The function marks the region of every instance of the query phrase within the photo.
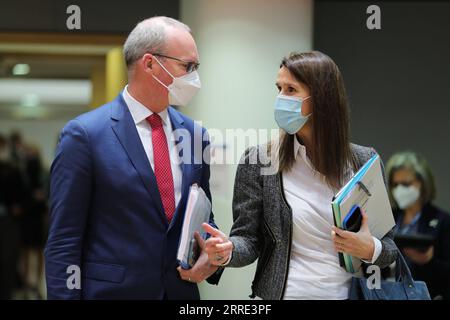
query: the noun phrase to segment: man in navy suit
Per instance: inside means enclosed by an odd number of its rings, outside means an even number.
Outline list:
[[[179,21],[165,17],[155,17],[140,22],[129,35],[124,45],[124,53],[128,69],[128,84],[115,100],[69,122],[62,131],[51,171],[51,223],[45,254],[48,299],[199,299],[197,283],[207,279],[209,283],[217,284],[222,270],[210,264],[206,253],[202,253],[193,268],[187,271],[178,268],[176,256],[189,189],[194,182],[200,185],[210,199],[209,181],[210,171],[208,162],[202,156],[209,143],[203,128],[173,108],[172,105],[186,105],[201,86],[196,69],[199,65],[196,45],[188,27]],[[210,224],[215,227],[212,212]]]

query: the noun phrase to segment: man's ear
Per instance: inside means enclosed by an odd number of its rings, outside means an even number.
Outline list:
[[[142,59],[145,61],[141,61],[144,63],[144,68],[147,68],[151,70],[145,70],[147,71],[151,71],[152,69],[152,65],[153,61],[152,57],[146,54]]]

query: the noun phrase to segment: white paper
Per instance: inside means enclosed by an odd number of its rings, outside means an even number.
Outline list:
[[[181,266],[186,269],[191,268],[194,262],[193,260],[193,256],[195,245],[195,239],[194,234],[197,230],[204,239],[205,237],[205,233],[201,227],[202,223],[208,223],[209,221],[211,210],[211,203],[201,187],[195,184],[190,187],[182,229],[177,256]]]

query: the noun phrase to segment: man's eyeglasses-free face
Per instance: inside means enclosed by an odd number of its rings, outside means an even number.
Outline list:
[[[162,54],[156,53],[151,53],[152,55],[162,57],[169,59],[175,60],[183,63],[186,71],[186,73],[190,73],[199,69],[200,63],[190,61],[186,61],[178,58]]]

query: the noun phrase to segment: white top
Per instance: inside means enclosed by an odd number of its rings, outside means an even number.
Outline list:
[[[152,130],[150,125],[146,119],[154,113],[130,95],[126,86],[122,94],[125,101],[129,109],[136,126],[136,128],[153,171],[154,171],[154,163],[152,139]],[[168,111],[166,108],[163,112],[158,113],[161,118],[163,123],[163,127],[169,148],[170,154],[172,174],[174,182],[175,206],[178,206],[181,196],[182,175],[181,162],[178,151],[175,144],[175,139]]]
[[[327,184],[324,176],[315,170],[306,153],[306,148],[294,139],[295,162],[291,170],[283,174],[283,186],[286,199],[292,209],[293,217],[293,227],[291,255],[284,299],[332,299],[336,300],[347,299],[352,275],[340,266],[338,254],[335,250],[331,237],[332,226],[334,225],[331,203],[332,198],[338,190],[332,190]],[[376,248],[372,261],[376,260],[381,250],[381,243],[376,239]]]

